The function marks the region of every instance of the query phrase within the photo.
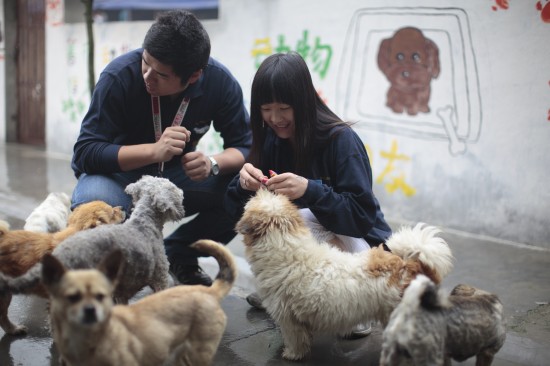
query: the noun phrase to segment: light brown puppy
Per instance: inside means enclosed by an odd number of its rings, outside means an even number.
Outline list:
[[[234,258],[228,249],[212,240],[199,240],[191,246],[215,257],[219,264],[220,271],[212,286],[176,286],[148,296],[130,305],[114,305],[112,297],[118,275],[121,271],[123,260],[121,251],[114,251],[103,260],[97,270],[68,270],[52,255],[45,256],[43,261],[42,280],[50,296],[50,312],[53,337],[64,365],[94,366],[99,365],[209,365],[212,361],[226,326],[226,316],[219,302],[230,292],[237,274]]]
[[[120,207],[113,207],[102,201],[93,201],[77,207],[69,216],[68,225],[64,230],[56,233],[41,233],[22,230],[9,231],[9,224],[0,221],[0,272],[12,276],[21,276],[42,259],[45,254],[52,252],[57,245],[67,238],[80,231],[93,228],[103,224],[114,224],[122,222],[125,216]],[[23,326],[14,324],[9,320],[8,311],[13,294],[8,290],[0,291],[0,327],[8,334],[21,335],[26,333],[27,328]],[[44,291],[39,285],[25,293],[46,297]]]
[[[46,253],[51,253],[57,244],[79,231],[96,227],[102,224],[119,223],[124,220],[124,213],[120,207],[113,207],[102,201],[94,201],[78,206],[69,216],[67,227],[59,232],[51,233],[36,232],[24,230],[18,230],[10,231],[9,226],[6,222],[0,221],[0,271],[5,274],[15,277],[23,274],[35,264],[39,262]]]

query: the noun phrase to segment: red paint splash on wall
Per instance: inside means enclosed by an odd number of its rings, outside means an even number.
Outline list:
[[[495,5],[492,6],[492,10],[495,11],[496,11],[499,9],[507,10],[509,7],[509,1],[507,0],[493,0],[495,1]]]
[[[542,1],[537,1],[536,5],[536,9],[541,12],[540,16],[541,16],[542,21],[546,23],[550,23],[550,0],[540,0]]]

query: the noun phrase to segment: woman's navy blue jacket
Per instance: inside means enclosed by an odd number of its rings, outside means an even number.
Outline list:
[[[350,128],[339,129],[337,133],[333,132],[328,144],[315,155],[309,175],[307,189],[303,197],[293,202],[302,208],[309,208],[322,225],[327,229],[337,234],[364,238],[372,247],[384,243],[391,234],[391,229],[385,220],[378,201],[372,190],[372,171],[365,147],[359,136]],[[288,141],[280,139],[269,129],[262,152],[262,166],[258,167],[267,177],[269,168],[279,173],[292,172],[294,159]],[[241,188],[238,174],[229,185],[225,199],[225,209],[236,218],[242,214],[245,202],[255,193]]]

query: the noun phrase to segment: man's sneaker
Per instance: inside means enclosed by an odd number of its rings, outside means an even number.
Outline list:
[[[171,261],[170,265],[169,270],[172,275],[180,284],[185,285],[197,285],[212,286],[212,279],[203,271],[201,267],[196,264],[183,264],[175,262],[173,264]]]
[[[265,308],[262,303],[262,299],[260,297],[257,292],[253,292],[246,297],[246,301],[253,307],[259,310],[265,310]]]
[[[371,334],[373,330],[372,324],[368,323],[364,324],[359,324],[353,328],[353,330],[348,334],[342,336],[343,339],[352,340],[353,340],[365,337]]]

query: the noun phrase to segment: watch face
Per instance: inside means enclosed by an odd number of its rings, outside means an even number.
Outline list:
[[[219,171],[219,167],[215,159],[210,157],[211,165],[211,175],[218,175]]]

